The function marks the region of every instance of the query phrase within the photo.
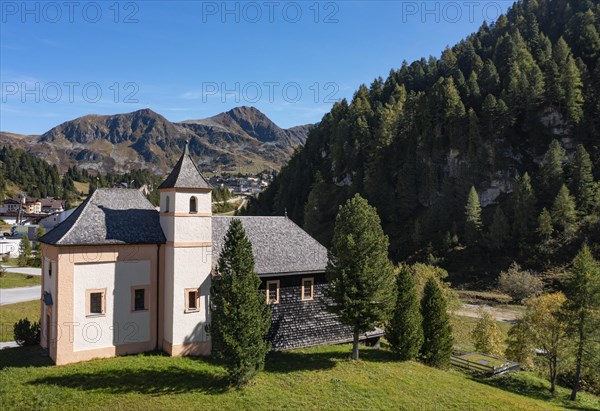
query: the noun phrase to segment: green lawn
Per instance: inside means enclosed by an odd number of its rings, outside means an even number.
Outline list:
[[[18,266],[18,258],[10,258],[6,261],[1,262],[1,264],[5,267],[14,266]]]
[[[597,396],[583,395],[577,403],[571,404],[566,399],[566,391],[562,389],[556,397],[550,398],[541,392],[546,389],[543,382],[532,376],[526,376],[524,388],[514,376],[505,384],[501,378],[477,380],[456,370],[444,371],[430,368],[415,362],[396,362],[388,351],[362,348],[362,360],[356,363],[349,360],[350,345],[324,347],[280,353],[270,353],[265,369],[246,389],[228,390],[224,382],[224,370],[208,358],[173,358],[157,353],[135,355],[57,367],[48,365],[48,359],[40,357],[38,348],[20,348],[0,352],[0,403],[2,410],[45,409],[232,409],[437,409],[535,410],[544,409],[559,409],[565,406],[575,406],[581,409],[596,409],[599,405]],[[522,390],[533,398],[529,398],[509,391]]]
[[[25,302],[0,306],[0,342],[7,341],[13,341],[13,327],[14,323],[23,318],[27,317],[30,321],[34,321],[38,322],[40,318],[40,312],[41,308],[39,300]]]
[[[39,285],[41,284],[41,276],[37,276],[29,275],[7,272],[3,277],[0,277],[0,289],[12,288],[19,287],[23,287]]]

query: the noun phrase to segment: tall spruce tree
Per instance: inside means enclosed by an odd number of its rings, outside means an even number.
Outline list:
[[[423,318],[423,333],[424,337],[420,352],[421,357],[425,364],[441,368],[446,368],[449,364],[453,341],[452,338],[452,329],[449,320],[446,301],[441,286],[436,278],[430,277],[426,282],[421,303],[421,314]]]
[[[497,207],[493,217],[492,223],[489,228],[488,237],[488,243],[491,249],[501,249],[510,236],[510,225],[501,207]]]
[[[225,242],[217,264],[217,276],[213,277],[211,289],[211,323],[209,327],[215,356],[222,361],[227,371],[231,385],[240,386],[246,383],[263,368],[265,357],[269,350],[269,345],[265,340],[270,324],[270,310],[259,290],[261,282],[254,269],[254,261],[251,244],[246,235],[240,219],[232,219],[225,238]]]
[[[351,327],[353,332],[353,348],[352,359],[359,360],[359,338],[361,333],[368,331],[387,320],[394,301],[394,286],[393,267],[388,258],[388,238],[383,232],[377,211],[362,197],[357,194],[341,206],[336,219],[334,234],[326,271],[329,284],[325,292],[330,301],[328,309],[337,314],[341,322]]]
[[[567,294],[568,300],[566,304],[569,320],[568,332],[574,339],[576,343],[576,367],[570,400],[575,400],[579,389],[582,366],[585,362],[599,362],[593,353],[598,353],[600,337],[600,264],[594,259],[588,246],[585,243],[573,261],[572,276],[567,287]]]
[[[558,39],[553,51],[553,59],[557,67],[559,75],[560,87],[564,94],[561,96],[560,105],[564,110],[568,118],[572,124],[578,124],[583,115],[582,107],[583,102],[581,74],[576,64],[569,47],[562,37]]]
[[[535,219],[535,210],[536,198],[531,184],[531,180],[527,172],[522,176],[517,175],[515,178],[515,188],[513,194],[513,199],[512,203],[513,211],[513,231],[516,237],[521,240],[527,237]]]
[[[478,194],[474,187],[471,187],[468,196],[467,203],[465,209],[465,238],[468,244],[472,245],[476,244],[479,240],[482,228],[481,211]]]
[[[584,146],[580,144],[577,148],[572,160],[570,170],[571,181],[570,184],[570,189],[576,199],[578,208],[583,213],[589,212],[593,204],[594,198],[594,183],[591,159],[589,153],[585,150]]]
[[[543,190],[543,199],[544,204],[550,204],[557,194],[563,184],[565,183],[564,170],[563,166],[566,161],[566,153],[559,141],[555,139],[551,143],[544,157],[541,170],[541,179]]]
[[[327,187],[322,177],[321,173],[317,171],[309,194],[307,202],[304,208],[304,224],[303,228],[311,235],[322,243],[324,243],[323,228],[327,226],[326,218],[325,218],[323,210],[321,210],[321,204],[326,197]]]
[[[573,234],[577,229],[576,225],[577,223],[577,213],[574,199],[571,195],[565,184],[560,189],[554,201],[552,209],[552,217],[554,226],[560,231],[566,234]]]
[[[551,236],[554,230],[553,226],[552,217],[549,211],[544,207],[538,218],[538,230],[537,228],[538,233],[544,240],[548,240]]]
[[[386,337],[390,344],[392,349],[398,356],[402,360],[415,360],[423,343],[422,317],[420,311],[420,307],[418,293],[413,275],[408,266],[402,265],[399,272],[396,280],[397,298],[393,314],[386,329]]]

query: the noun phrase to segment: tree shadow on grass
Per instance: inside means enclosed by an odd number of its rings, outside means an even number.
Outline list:
[[[76,372],[68,372],[68,368],[60,375],[53,375],[39,378],[29,383],[33,385],[51,385],[81,390],[85,391],[90,390],[113,394],[119,394],[136,393],[150,395],[161,395],[180,394],[194,392],[200,392],[208,394],[218,394],[226,392],[229,388],[224,373],[219,369],[204,369],[194,366],[193,362],[200,361],[210,364],[211,360],[201,359],[192,359],[192,363],[181,363],[176,365],[160,366],[154,365],[151,357],[145,367],[135,366],[128,366],[121,368],[112,367],[105,369]],[[148,357],[160,355],[161,354],[149,354]]]
[[[42,355],[43,351],[40,346],[31,346],[27,347],[12,348],[0,350],[0,369],[9,368],[37,367],[50,366],[53,364],[52,360],[47,355]]]
[[[351,347],[349,344],[347,352],[338,349],[329,351],[319,352],[309,351],[305,352],[299,351],[277,351],[269,353],[266,359],[265,371],[276,373],[284,373],[300,371],[326,370],[335,367],[336,364],[343,361],[351,361]],[[360,347],[360,359],[369,362],[382,362],[397,361],[393,354],[387,350]]]
[[[265,371],[272,373],[286,373],[300,371],[324,370],[333,368],[337,362],[344,359],[344,354],[337,352],[324,352],[322,353],[290,351],[276,351],[268,353],[265,363]]]
[[[558,393],[553,395],[549,390],[549,384],[541,380],[525,380],[512,373],[490,377],[472,374],[470,378],[475,381],[517,394],[531,398],[544,401],[553,401],[553,403],[568,409],[579,410],[597,410],[600,404],[595,406],[584,404],[577,402],[571,402],[568,398],[567,394]]]

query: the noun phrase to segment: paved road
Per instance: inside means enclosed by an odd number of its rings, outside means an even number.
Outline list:
[[[32,286],[30,287],[24,287],[5,289],[0,289],[0,306],[3,305],[29,301],[34,300],[39,300],[41,295],[41,286]]]
[[[7,272],[17,273],[22,274],[29,275],[33,275],[40,276],[41,274],[41,268],[27,267],[13,267],[4,265],[3,267],[5,268]]]

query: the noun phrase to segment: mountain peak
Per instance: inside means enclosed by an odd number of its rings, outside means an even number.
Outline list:
[[[259,116],[263,117],[268,118],[265,114],[255,107],[251,106],[237,106],[225,113],[234,116]]]

